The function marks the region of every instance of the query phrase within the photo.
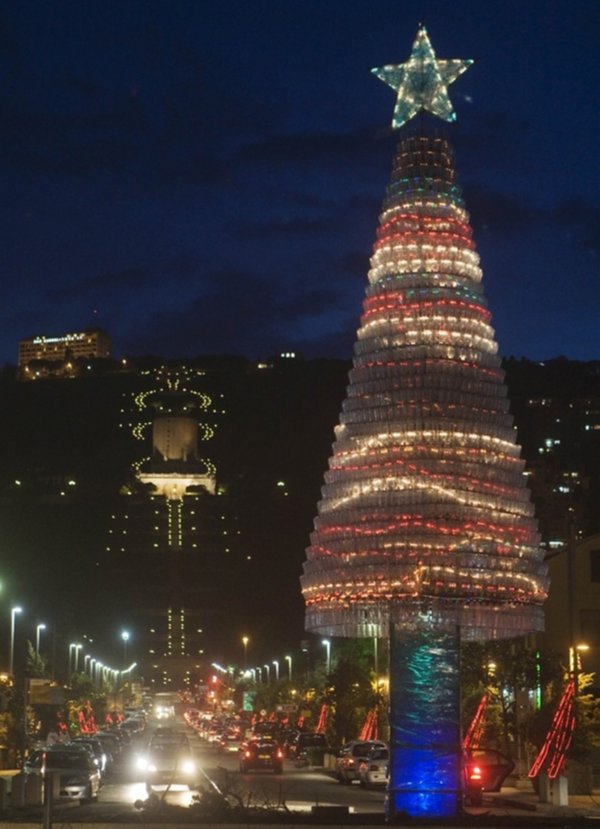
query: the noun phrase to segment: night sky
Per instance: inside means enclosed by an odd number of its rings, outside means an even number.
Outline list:
[[[365,287],[367,268],[396,140],[389,132],[395,93],[370,74],[370,67],[407,60],[420,21],[426,25],[438,58],[474,58],[477,63],[448,89],[459,119],[449,130],[484,272],[484,284],[502,354],[541,359],[561,355],[576,359],[600,359],[599,343],[598,66],[600,7],[596,0],[406,2],[373,0],[232,0],[228,2],[127,0],[8,0],[0,14],[0,166],[2,206],[0,362],[15,363],[19,339],[41,333],[55,335],[99,324],[112,334],[115,354],[156,354],[175,357],[227,352],[255,358],[294,348],[308,356],[350,357]]]

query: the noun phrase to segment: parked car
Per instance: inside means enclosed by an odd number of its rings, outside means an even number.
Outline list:
[[[89,802],[97,800],[100,787],[100,772],[93,759],[88,749],[82,746],[76,747],[70,744],[52,746],[32,752],[26,759],[23,766],[23,772],[27,775],[40,775],[44,777],[49,773],[58,774],[60,778],[59,797],[72,800],[77,799],[83,802]]]
[[[470,749],[465,752],[463,764],[465,783],[465,795],[472,805],[480,805],[483,792],[499,792],[506,778],[511,774],[515,767],[515,763],[500,751],[493,749]]]
[[[244,774],[252,770],[261,769],[268,769],[277,774],[283,773],[283,750],[276,740],[262,737],[256,739],[248,740],[240,749],[240,754],[239,765],[240,773]]]
[[[88,749],[92,755],[101,775],[105,774],[107,769],[108,759],[105,748],[100,740],[94,738],[94,737],[81,736],[73,738],[71,745],[79,746],[80,745]]]
[[[350,742],[343,746],[336,760],[335,767],[335,775],[338,781],[343,784],[348,784],[358,779],[358,769],[360,762],[365,760],[372,749],[379,748],[387,748],[386,744],[381,741],[362,741],[356,740]]]
[[[375,747],[370,750],[366,758],[360,761],[358,768],[358,778],[361,785],[365,787],[384,786],[388,777],[389,751],[387,747]]]

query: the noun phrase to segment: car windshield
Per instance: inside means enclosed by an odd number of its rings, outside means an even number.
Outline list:
[[[326,738],[324,734],[306,734],[299,737],[299,745],[306,747],[320,747],[326,745]]]
[[[58,768],[89,769],[90,765],[90,759],[84,751],[78,752],[54,751],[46,753],[46,768]]]
[[[379,748],[381,749],[376,749],[371,752],[368,759],[375,760],[388,760],[388,750],[384,748]]]
[[[366,756],[369,751],[371,747],[368,743],[361,743],[363,744],[358,744],[353,747],[352,752],[353,756]]]
[[[151,755],[155,756],[168,757],[177,756],[175,755],[188,753],[187,746],[176,743],[165,743],[161,744],[155,744],[151,746],[150,751]]]

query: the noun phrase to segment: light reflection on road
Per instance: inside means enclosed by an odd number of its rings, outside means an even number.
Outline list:
[[[148,796],[144,782],[133,782],[135,783],[107,784],[101,789],[99,801],[106,803],[118,803],[132,805],[137,801],[146,801]],[[188,807],[191,803],[195,792],[189,790],[186,786],[172,785],[167,793],[163,788],[156,787],[155,793],[160,799],[164,796],[166,801],[170,804]]]

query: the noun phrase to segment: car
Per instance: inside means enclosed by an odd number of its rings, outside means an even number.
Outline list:
[[[288,743],[287,748],[288,757],[294,761],[297,766],[308,764],[309,760],[309,751],[316,750],[322,753],[328,749],[328,742],[325,734],[312,732],[298,732],[296,736]]]
[[[387,747],[377,747],[371,749],[369,753],[365,759],[360,761],[358,768],[358,778],[361,785],[367,788],[377,786],[385,786],[388,777],[389,751]]]
[[[83,747],[75,747],[71,744],[57,745],[32,752],[26,759],[23,766],[23,772],[26,776],[31,775],[40,775],[44,777],[48,774],[58,774],[60,779],[59,792],[59,797],[63,799],[76,800],[83,802],[97,801],[100,787],[100,772],[87,748]]]
[[[182,785],[190,789],[198,788],[198,768],[186,736],[153,738],[147,747],[146,751],[138,758],[137,767],[143,772],[147,793],[151,793],[154,787],[170,787],[174,785]]]
[[[94,739],[99,740],[107,756],[107,766],[110,768],[119,758],[122,750],[120,741],[111,733],[101,731],[97,731],[94,735]]]
[[[338,781],[343,784],[348,784],[358,779],[358,769],[360,762],[365,760],[372,749],[379,748],[387,748],[386,743],[372,740],[366,741],[354,740],[344,745],[336,759],[335,766],[335,776]]]
[[[218,745],[219,750],[226,753],[232,753],[239,752],[243,742],[243,738],[239,728],[235,728],[233,729],[227,729],[221,736]]]
[[[106,751],[100,740],[93,738],[95,737],[81,736],[79,737],[74,737],[71,743],[71,745],[79,746],[80,745],[88,749],[92,755],[99,770],[102,776],[105,774],[107,769],[108,759]]]
[[[511,774],[515,767],[515,763],[508,757],[496,749],[477,748],[464,751],[463,765],[465,784],[465,796],[472,805],[480,805],[483,792],[499,792],[506,778]]]
[[[268,769],[277,774],[283,773],[283,750],[275,740],[262,737],[246,741],[239,750],[239,767],[240,773],[244,774],[250,771],[260,769]]]

